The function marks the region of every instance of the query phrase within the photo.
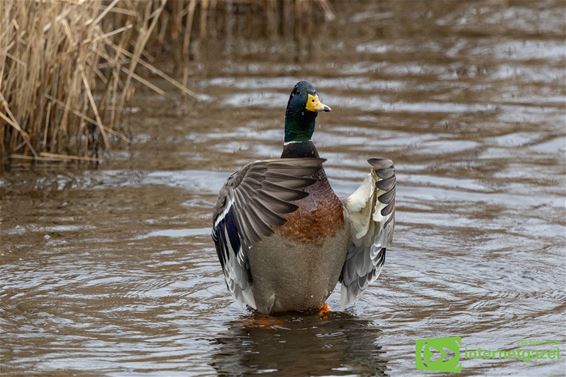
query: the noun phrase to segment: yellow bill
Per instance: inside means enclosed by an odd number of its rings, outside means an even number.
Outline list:
[[[314,112],[321,112],[319,111],[330,112],[331,108],[321,102],[318,95],[316,95],[308,94],[308,97],[306,105],[306,110]]]

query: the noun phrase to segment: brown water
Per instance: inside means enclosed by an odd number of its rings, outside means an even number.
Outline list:
[[[255,24],[228,35],[227,42],[203,45],[190,81],[203,100],[180,111],[169,99],[142,95],[130,120],[136,136],[130,148],[118,148],[98,170],[58,166],[14,167],[0,176],[0,375],[160,376],[268,374],[290,376],[315,375],[422,375],[415,368],[415,339],[459,335],[467,348],[510,349],[521,339],[556,339],[564,344],[566,284],[565,231],[565,21],[563,1],[420,2],[379,2],[337,6],[337,20],[290,41],[273,35],[243,41]],[[316,84],[323,100],[335,110],[321,115],[314,140],[327,162],[327,171],[337,192],[344,197],[355,189],[368,169],[365,159],[381,155],[395,160],[398,176],[396,235],[383,274],[351,312],[339,312],[325,321],[315,317],[284,316],[262,327],[227,294],[210,237],[210,217],[216,194],[229,173],[251,160],[279,156],[282,142],[282,115],[292,85],[303,77]],[[564,354],[560,361],[463,360],[463,375],[561,376],[565,370]],[[333,294],[328,303],[338,311],[339,294]]]

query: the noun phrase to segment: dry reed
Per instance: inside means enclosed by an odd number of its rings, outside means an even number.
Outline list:
[[[158,48],[167,42],[176,46],[177,62],[189,59],[189,48],[197,32],[199,38],[207,37],[209,10],[220,8],[229,13],[245,5],[259,6],[264,10],[268,21],[279,13],[300,12],[314,4],[307,0],[234,0],[228,1],[206,0],[150,0],[146,1],[124,0],[100,1],[78,0],[26,1],[4,0],[0,2],[0,155],[5,162],[14,159],[45,160],[73,160],[100,161],[100,149],[108,148],[113,139],[128,140],[120,121],[120,116],[134,92],[134,82],[138,82],[163,96],[165,91],[137,72],[138,67],[165,80],[187,96],[195,95],[185,86],[189,73],[185,65],[182,69],[180,83],[152,65],[146,50],[148,44]],[[327,19],[334,17],[327,0],[316,0]]]

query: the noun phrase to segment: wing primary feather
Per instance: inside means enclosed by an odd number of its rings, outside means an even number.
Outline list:
[[[259,190],[258,193],[259,198],[264,205],[268,205],[277,213],[290,213],[294,211],[298,208],[295,204],[289,203],[274,196],[263,190]],[[269,204],[266,204],[265,201],[269,202]]]
[[[367,160],[370,165],[375,169],[377,170],[382,169],[389,168],[394,166],[392,161],[387,159],[377,158],[372,158]]]
[[[261,238],[259,234],[256,231],[247,215],[246,216],[247,211],[241,211],[239,210],[236,212],[238,217],[241,221],[239,222],[242,224],[242,228],[244,228],[244,232],[246,239],[246,246],[249,247]],[[243,195],[239,192],[236,192],[235,195],[238,200],[242,203],[244,203]]]
[[[377,169],[376,172],[379,177],[383,179],[389,178],[395,174],[394,171],[395,170],[391,167],[392,168]]]
[[[284,201],[293,201],[301,199],[307,197],[308,193],[301,190],[289,188],[280,185],[275,183],[269,182],[264,182],[262,189],[266,192],[275,196],[280,199]]]
[[[376,183],[377,187],[382,190],[387,191],[391,190],[395,185],[396,180],[394,175],[389,178],[381,180]]]
[[[394,208],[395,202],[393,199],[386,207],[381,210],[381,215],[383,216],[387,216],[392,212]]]
[[[382,204],[389,204],[391,201],[395,196],[395,187],[389,191],[379,196],[378,199]]]
[[[386,221],[384,224],[383,228],[385,228],[391,223],[394,221],[394,216],[390,216]]]
[[[259,235],[261,240],[262,235],[263,237],[271,235],[273,231],[263,220],[254,210],[250,208],[250,210],[246,212],[249,216],[250,223],[255,232]]]
[[[316,179],[308,177],[287,174],[275,172],[267,172],[266,176],[271,182],[278,183],[285,183],[285,187],[294,188],[294,189],[303,188],[311,185],[316,182]]]
[[[286,159],[269,160],[268,164],[270,168],[291,169],[296,169],[294,168],[301,167],[320,168],[327,159],[321,158],[284,158]]]
[[[285,219],[283,218],[266,206],[264,204],[261,200],[256,199],[252,205],[252,206],[258,208],[254,208],[254,212],[267,224],[279,225],[283,225],[285,223]]]

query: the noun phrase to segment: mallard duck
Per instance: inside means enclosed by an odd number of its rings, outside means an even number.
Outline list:
[[[327,307],[326,300],[338,282],[341,282],[341,303],[344,308],[353,305],[364,289],[379,276],[385,260],[386,248],[391,245],[394,227],[396,181],[393,163],[388,159],[374,158],[368,160],[371,170],[359,188],[349,197],[341,201],[331,188],[323,167],[325,160],[321,158],[311,138],[315,129],[315,122],[318,112],[330,112],[332,108],[322,103],[314,86],[310,82],[302,81],[294,86],[286,108],[284,145],[281,158],[254,161],[230,175],[219,194],[213,217],[212,236],[228,289],[237,301],[261,313],[270,314],[286,312],[312,312]]]

